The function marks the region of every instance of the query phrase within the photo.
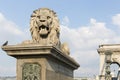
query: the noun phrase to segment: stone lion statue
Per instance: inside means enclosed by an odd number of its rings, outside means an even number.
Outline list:
[[[32,42],[34,43],[38,43],[43,45],[48,44],[58,45],[60,44],[59,37],[60,32],[59,21],[57,17],[55,12],[47,8],[43,8],[33,11],[33,14],[31,15],[30,26],[30,30],[32,38]]]
[[[35,43],[42,45],[47,45],[51,44],[55,46],[57,46],[65,53],[69,54],[69,53],[68,49],[69,50],[66,44],[62,44],[62,46],[59,39],[60,32],[59,21],[55,12],[54,11],[47,8],[42,8],[38,9],[34,11],[33,12],[31,16],[30,23],[30,30],[32,38],[32,40],[26,41],[22,43],[26,44],[25,43],[37,44]]]

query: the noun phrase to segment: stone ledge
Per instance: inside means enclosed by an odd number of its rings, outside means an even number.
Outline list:
[[[114,49],[108,48],[101,48],[97,50],[99,54],[100,53],[103,53],[108,50],[112,51],[113,52],[120,52],[120,48],[112,48]]]
[[[56,47],[51,45],[45,46],[40,45],[36,44],[31,44],[27,45],[12,45],[2,46],[2,49],[7,52],[7,54],[16,58],[19,56],[19,57],[22,56],[28,56],[28,55],[32,57],[33,56],[37,56],[38,57],[42,55],[46,55],[51,56],[69,65],[75,69],[76,69],[80,66],[74,59],[67,55],[63,53],[60,49]]]
[[[116,52],[117,55],[119,51],[120,53],[120,44],[102,44],[104,45],[100,45],[99,48],[98,50],[97,48],[98,53],[100,54],[104,54],[105,51],[109,50],[113,52]]]

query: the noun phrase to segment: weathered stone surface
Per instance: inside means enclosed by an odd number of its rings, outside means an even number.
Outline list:
[[[29,44],[31,45],[13,45],[3,46],[2,49],[6,51],[8,54],[9,55],[14,57],[17,58],[17,80],[24,80],[30,78],[36,78],[38,80],[72,80],[73,78],[73,71],[79,67],[79,64],[73,59],[67,55],[63,53],[62,53],[60,49],[54,46],[48,45],[50,46],[43,46],[39,45],[35,44],[37,45]],[[31,64],[31,68],[30,66]],[[36,67],[38,68],[35,68]],[[36,74],[37,73],[39,74]]]
[[[41,66],[37,63],[24,63],[24,65],[22,67],[22,80],[42,80],[40,79],[41,77]]]

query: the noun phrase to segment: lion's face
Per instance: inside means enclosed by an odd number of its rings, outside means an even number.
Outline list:
[[[52,44],[50,43],[55,44],[59,43],[59,21],[55,12],[49,9],[45,8],[43,8],[33,11],[33,14],[31,16],[30,25],[30,29],[32,37],[33,42],[37,43],[36,42],[43,44],[45,43],[43,42],[47,43]]]
[[[36,16],[32,15],[35,17],[36,23],[36,26],[35,26],[37,29],[39,35],[42,36],[47,36],[49,34],[51,25],[52,24],[52,20],[53,20],[52,16],[48,10],[40,10],[37,14]]]
[[[50,30],[50,27],[52,23],[52,18],[50,14],[49,15],[49,11],[45,10],[42,11],[41,10],[39,14],[41,14],[37,16],[38,21],[37,19],[38,29],[38,33],[42,36],[44,36],[48,34]]]

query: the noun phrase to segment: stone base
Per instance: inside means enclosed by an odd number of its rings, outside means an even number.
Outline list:
[[[55,47],[50,45],[50,46],[33,45],[13,45],[9,46],[2,46],[2,49],[8,53],[8,55],[15,57],[17,60],[17,80],[73,80],[73,71],[79,67],[79,64],[74,61],[71,57],[63,53],[59,49]]]

